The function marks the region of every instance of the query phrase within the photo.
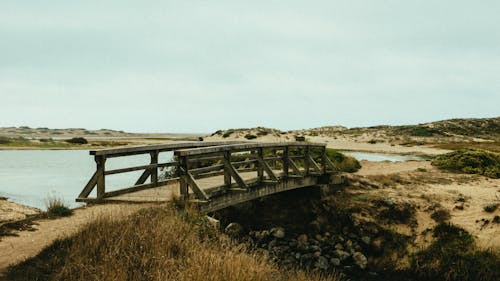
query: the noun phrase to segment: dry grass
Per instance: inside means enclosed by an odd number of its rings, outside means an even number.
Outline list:
[[[100,218],[84,227],[80,232],[73,236],[56,242],[47,248],[38,256],[9,269],[6,280],[139,280],[188,280],[192,281],[247,280],[340,280],[335,277],[312,276],[302,272],[282,272],[265,257],[248,251],[243,247],[235,244],[210,226],[201,216],[177,212],[172,208],[156,208],[142,210],[131,216],[124,219]]]

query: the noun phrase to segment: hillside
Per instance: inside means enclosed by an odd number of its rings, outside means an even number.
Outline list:
[[[414,125],[394,126],[383,125],[367,127],[349,128],[341,126],[326,126],[308,129],[286,131],[286,132],[275,129],[259,127],[255,128],[220,130],[211,135],[207,140],[219,140],[223,139],[232,140],[273,141],[294,141],[304,137],[307,141],[326,142],[330,147],[345,150],[369,151],[374,152],[410,154],[426,154],[431,155],[444,153],[448,151],[468,147],[473,147],[495,151],[500,151],[500,117],[495,118],[467,119],[452,119]]]

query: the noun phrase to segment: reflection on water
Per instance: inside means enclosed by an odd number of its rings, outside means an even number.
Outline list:
[[[74,201],[94,172],[95,164],[93,157],[89,156],[88,151],[72,150],[28,150],[24,151],[0,151],[0,196],[8,197],[10,201],[45,209],[46,200],[50,197],[56,197],[62,199],[68,206],[75,207],[80,205]],[[132,185],[143,171],[136,171],[130,173],[106,176],[106,190],[111,190]],[[134,165],[143,165],[149,163],[149,154],[126,157],[113,158],[106,160],[106,169],[122,168]],[[160,154],[159,162],[169,161],[173,154],[168,152]]]
[[[409,155],[398,155],[392,154],[374,153],[360,152],[342,151],[342,153],[353,157],[358,160],[377,161],[375,162],[386,161],[395,162],[400,161],[423,160],[427,159],[426,158],[421,156]]]

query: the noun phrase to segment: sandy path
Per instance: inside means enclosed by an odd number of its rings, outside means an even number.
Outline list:
[[[122,216],[130,214],[139,209],[150,205],[142,204],[107,204],[103,205],[96,205],[75,210],[72,216],[63,218],[47,220],[42,220],[36,221],[39,225],[34,225],[35,231],[25,231],[17,232],[17,236],[0,237],[0,273],[4,271],[9,265],[17,264],[30,257],[36,256],[39,252],[58,238],[65,237],[74,233],[79,230],[82,226],[98,217],[107,216]]]

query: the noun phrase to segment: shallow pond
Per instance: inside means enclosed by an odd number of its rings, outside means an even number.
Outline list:
[[[20,150],[16,151],[10,150],[0,151],[0,196],[7,197],[11,201],[42,209],[46,209],[46,203],[49,198],[60,198],[68,205],[72,207],[80,206],[75,199],[93,174],[96,167],[93,157],[89,155],[88,151],[70,150]],[[143,171],[136,171],[130,173],[108,176],[106,178],[106,189],[111,190],[131,186]],[[149,155],[139,155],[130,157],[112,158],[106,162],[106,169],[122,168],[133,165],[143,165],[149,163]],[[173,153],[167,153],[160,154],[159,161],[168,161]]]
[[[379,162],[384,161],[396,162],[399,161],[425,160],[427,159],[424,156],[406,155],[389,154],[377,153],[360,152],[346,151],[341,151],[342,153],[353,157],[360,161],[363,160]]]

